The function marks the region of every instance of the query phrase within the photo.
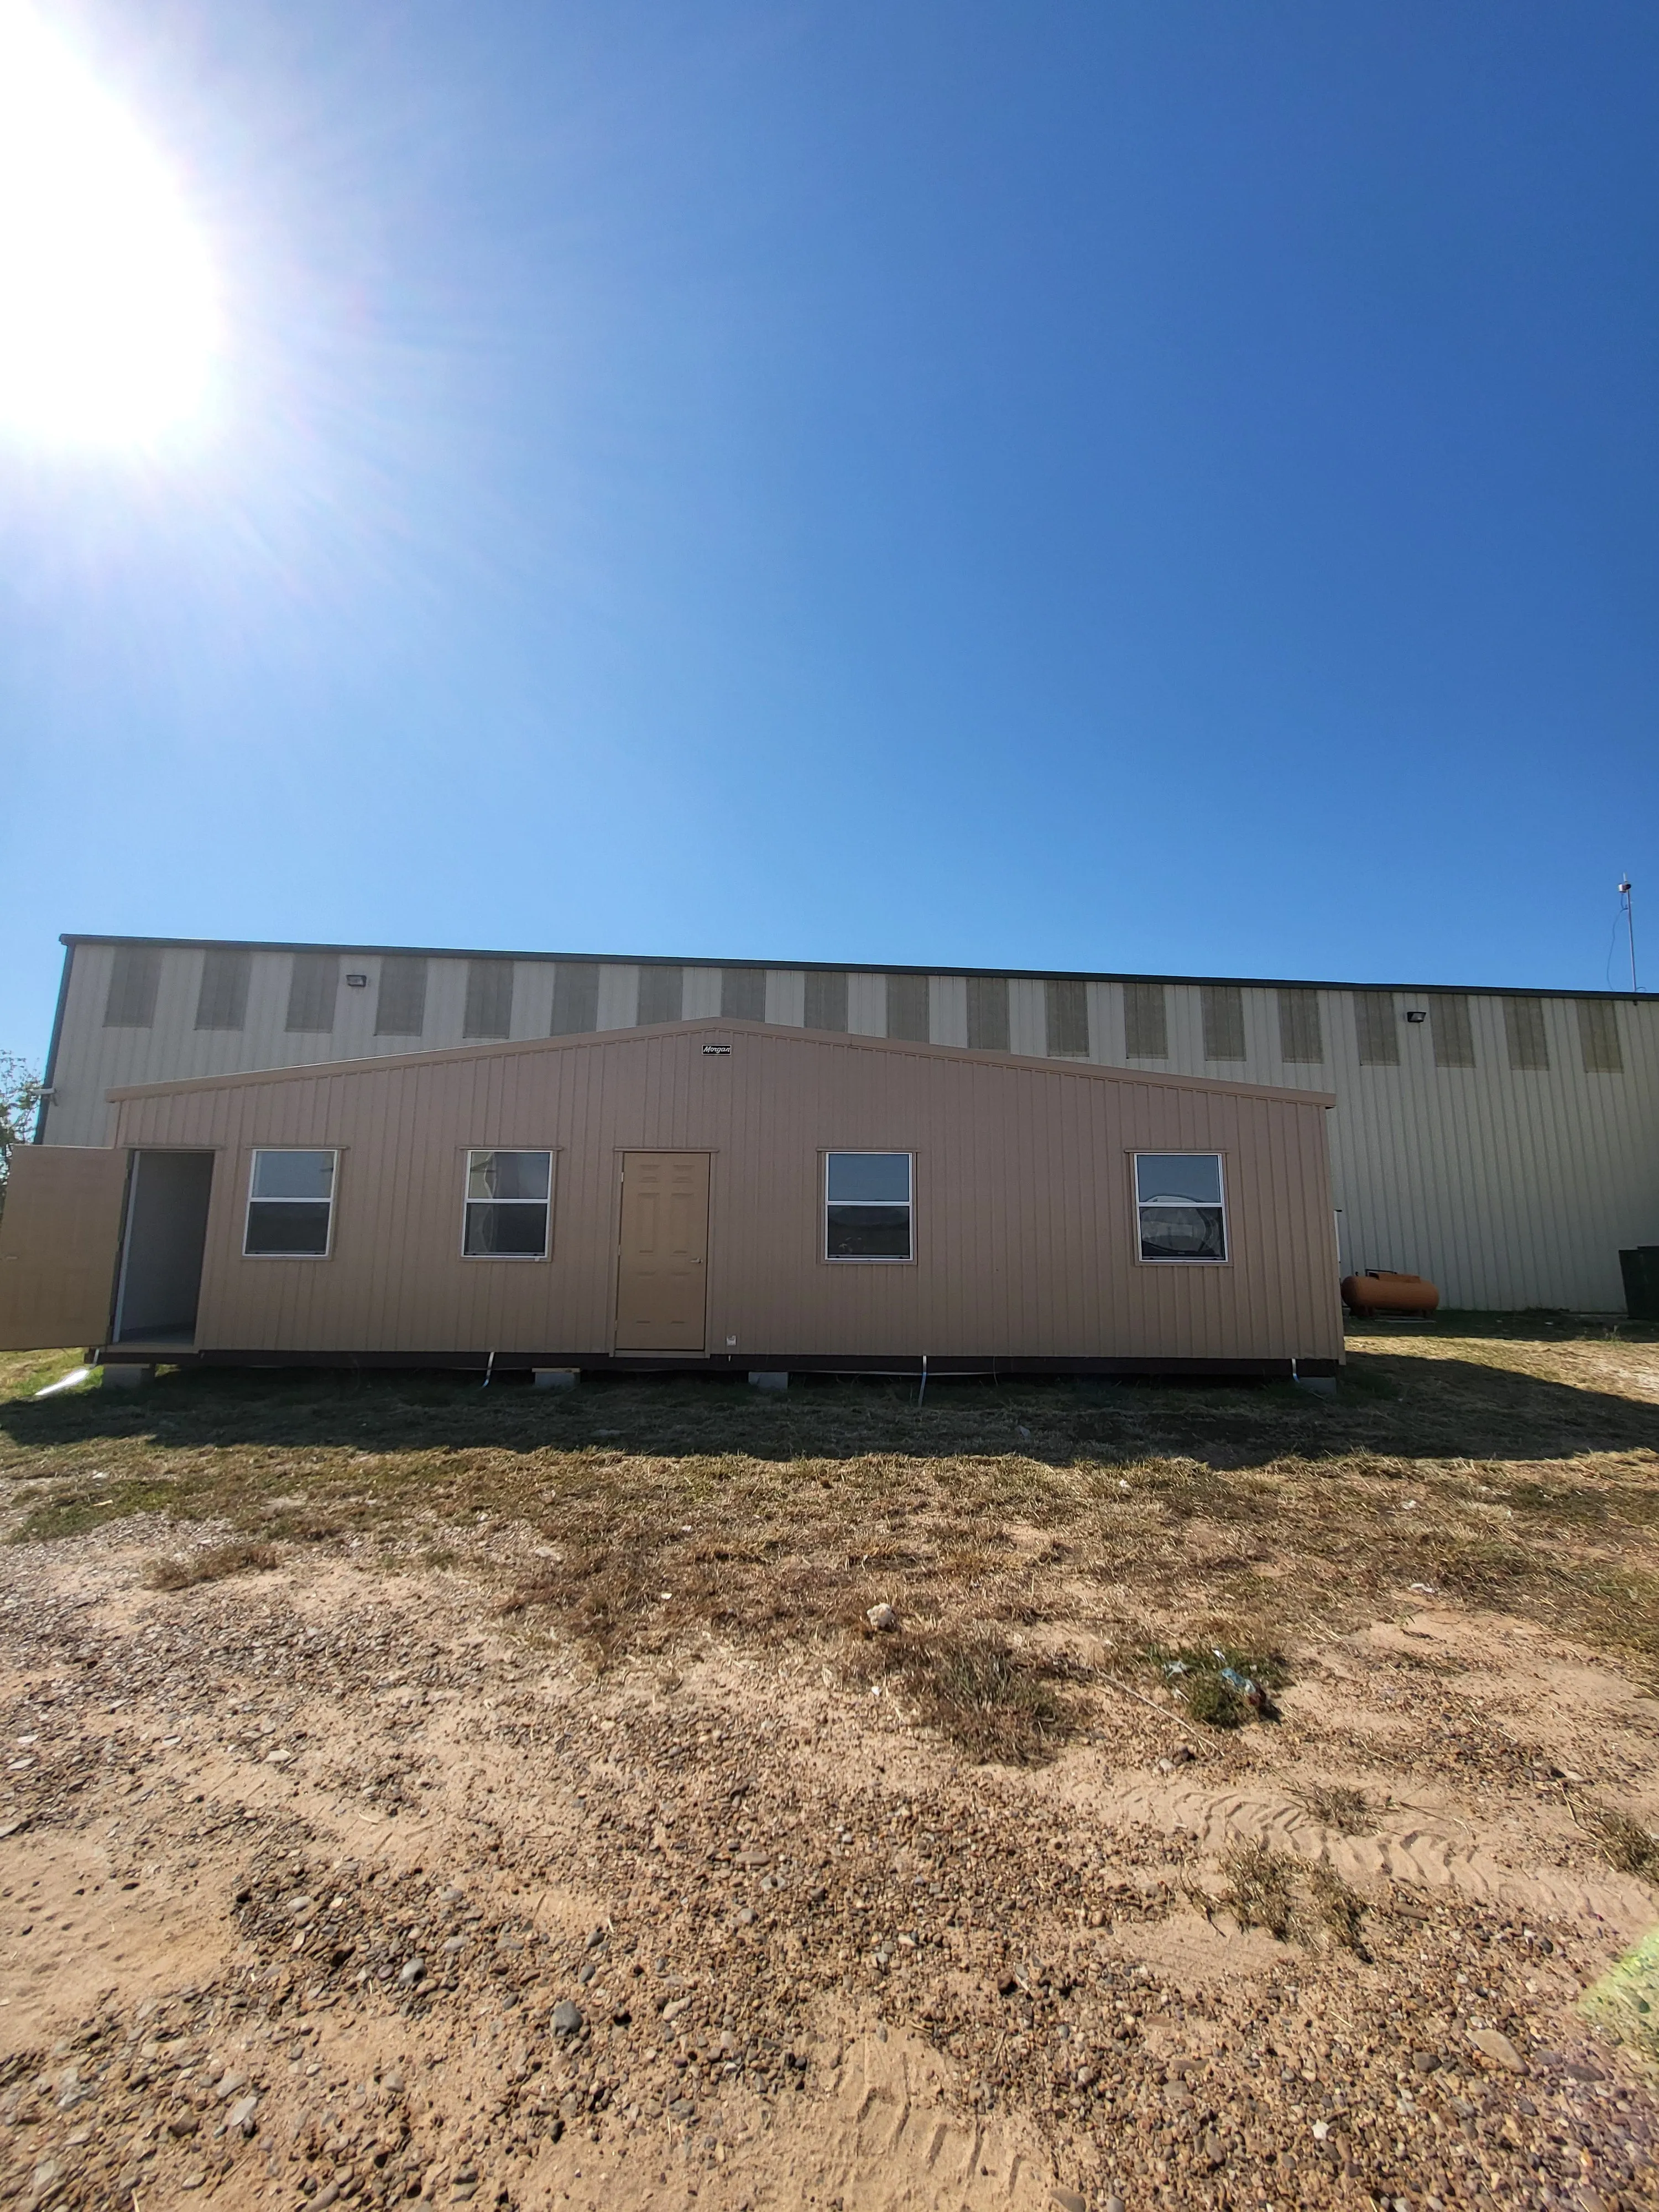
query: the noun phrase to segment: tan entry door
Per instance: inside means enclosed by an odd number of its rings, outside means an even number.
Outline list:
[[[108,1149],[17,1145],[12,1149],[4,1213],[0,1218],[0,1350],[28,1350],[100,1346],[107,1339],[127,1171],[127,1153]]]
[[[704,1350],[709,1171],[707,1154],[630,1152],[624,1155],[616,1340],[617,1350],[700,1351]]]

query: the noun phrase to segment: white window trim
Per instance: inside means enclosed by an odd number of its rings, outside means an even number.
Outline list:
[[[1227,1267],[1233,1264],[1226,1156],[1221,1149],[1186,1147],[1130,1153],[1131,1195],[1133,1206],[1136,1264],[1147,1267],[1185,1268]],[[1139,1161],[1141,1158],[1212,1158],[1218,1163],[1224,1251],[1220,1259],[1199,1255],[1150,1258],[1145,1253],[1141,1226],[1143,1203],[1139,1196]]]
[[[821,1190],[821,1238],[820,1258],[823,1263],[834,1266],[909,1266],[916,1264],[915,1184],[915,1153],[896,1147],[855,1147],[835,1146],[823,1151]],[[904,1158],[908,1164],[909,1196],[905,1202],[908,1220],[909,1252],[904,1255],[837,1255],[829,1252],[830,1221],[829,1168],[831,1158],[851,1157]],[[837,1201],[837,1205],[861,1204],[890,1206],[898,1201]]]
[[[464,1155],[460,1258],[470,1263],[544,1263],[550,1257],[556,1151],[553,1147],[499,1145],[469,1148]],[[475,1253],[467,1250],[467,1223],[471,1207],[475,1205],[515,1206],[540,1206],[544,1212],[543,1248],[539,1253]],[[545,1158],[548,1164],[548,1191],[545,1199],[472,1199],[469,1191],[473,1160],[496,1153],[533,1153]]]
[[[340,1156],[339,1148],[319,1146],[259,1146],[250,1148],[246,1202],[244,1216],[244,1239],[241,1257],[259,1261],[298,1261],[313,1263],[331,1258],[333,1225],[337,1198]],[[322,1201],[313,1199],[269,1198],[257,1196],[253,1186],[259,1158],[264,1156],[327,1153],[332,1162],[328,1200],[328,1224],[325,1248],[321,1253],[278,1253],[251,1251],[247,1247],[252,1211],[253,1205],[315,1205]]]

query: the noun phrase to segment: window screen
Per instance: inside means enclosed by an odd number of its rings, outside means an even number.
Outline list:
[[[334,1028],[340,966],[337,954],[300,951],[293,957],[285,1027],[289,1033],[329,1033]]]
[[[808,971],[805,975],[805,1025],[807,1029],[841,1033],[847,1032],[848,1021],[848,981],[846,971]]]
[[[104,1026],[148,1028],[153,1026],[161,970],[161,955],[159,948],[138,946],[116,946],[104,1018]]]
[[[1169,1057],[1166,991],[1163,983],[1130,982],[1124,985],[1126,1056],[1131,1059],[1164,1060]]]
[[[1240,1062],[1246,1059],[1243,991],[1235,985],[1204,985],[1200,990],[1204,1052],[1206,1060]]]
[[[548,1255],[550,1208],[551,1153],[546,1151],[474,1150],[468,1153],[464,1212],[463,1249],[465,1256],[541,1260]]]
[[[250,952],[217,949],[205,952],[195,1019],[197,1030],[240,1031],[245,1026],[252,963]]]
[[[1582,1065],[1585,1073],[1623,1073],[1623,1059],[1615,1001],[1580,1000],[1577,1006]]]
[[[1222,1263],[1228,1257],[1221,1157],[1213,1153],[1190,1154],[1137,1154],[1134,1161],[1139,1254],[1143,1261]]]
[[[1429,1000],[1430,1028],[1435,1063],[1437,1066],[1473,1068],[1476,1064],[1469,1001],[1462,994],[1434,994]]]
[[[337,1156],[334,1151],[258,1151],[253,1152],[243,1252],[248,1256],[327,1257],[331,1246],[331,1217]]]
[[[1280,1057],[1288,1065],[1319,1065],[1324,1059],[1319,1000],[1316,993],[1308,990],[1282,989],[1277,994]]]
[[[598,1030],[599,969],[598,963],[561,962],[556,964],[551,1035],[587,1034]]]
[[[908,1261],[912,1257],[912,1158],[906,1152],[833,1152],[825,1156],[825,1256],[827,1260],[880,1262]]]
[[[1550,1066],[1543,1001],[1532,997],[1506,997],[1503,1001],[1510,1068],[1516,1071],[1544,1071]]]
[[[887,1007],[886,1036],[890,1039],[926,1042],[930,1038],[930,978],[926,975],[890,974],[887,978]]]
[[[511,1034],[514,975],[514,962],[499,958],[474,958],[468,962],[466,994],[462,1035],[467,1038],[507,1038]]]
[[[1360,1065],[1397,1066],[1400,1060],[1399,1027],[1393,994],[1385,992],[1355,992],[1353,1000]]]
[[[428,967],[426,959],[408,956],[387,956],[381,962],[375,1026],[376,1035],[420,1036],[424,1027]]]
[[[970,976],[966,979],[968,1042],[970,1048],[1006,1052],[1009,1048],[1009,997],[1007,979],[1000,976]]]
[[[1046,1046],[1048,1055],[1088,1058],[1090,1047],[1087,987],[1080,979],[1048,979],[1045,984]]]
[[[637,1023],[642,1025],[677,1022],[682,1018],[683,994],[683,969],[678,967],[643,966],[640,969]]]
[[[766,994],[766,972],[763,968],[724,968],[721,972],[720,1015],[726,1018],[759,1021],[765,1020]]]

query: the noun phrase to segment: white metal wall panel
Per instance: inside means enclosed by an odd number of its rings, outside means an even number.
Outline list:
[[[1243,987],[1247,1061],[1226,1071],[1248,1082],[1336,1091],[1331,1142],[1345,1267],[1392,1266],[1430,1274],[1449,1304],[1481,1308],[1553,1305],[1616,1311],[1623,1305],[1617,1254],[1622,1245],[1659,1240],[1659,1152],[1652,1103],[1659,1095],[1659,1000],[1615,1002],[1623,1072],[1587,1073],[1575,998],[1543,997],[1549,1069],[1511,1069],[1502,996],[1466,993],[1476,1063],[1473,1069],[1436,1065],[1432,1022],[1407,1024],[1407,1009],[1430,1010],[1436,994],[1395,990],[1400,1065],[1360,1066],[1352,992],[1322,988],[1317,994],[1325,1060],[1317,1066],[1282,1060],[1274,988]],[[373,1034],[380,954],[343,952],[334,1034],[288,1033],[285,1024],[293,956],[286,951],[253,950],[245,1028],[238,1033],[194,1029],[204,951],[194,945],[161,949],[154,1024],[146,1030],[103,1026],[115,945],[83,942],[73,952],[47,1135],[52,1144],[98,1144],[107,1139],[107,1091],[122,1085],[407,1053],[411,1040]],[[460,1044],[466,961],[431,959],[422,1049]],[[1170,1073],[1206,1074],[1200,985],[1166,986]],[[1087,981],[1091,1060],[1126,1066],[1121,981]],[[552,960],[515,963],[514,1036],[544,1036],[550,1026]],[[1010,1046],[1036,1058],[1047,1050],[1042,978],[1010,979]],[[637,1019],[639,969],[631,963],[600,963],[599,1027],[626,1030]],[[959,1048],[967,1042],[967,980],[960,975],[931,978],[931,1039]],[[887,1034],[885,973],[853,969],[848,978],[848,1025],[853,1036]],[[804,971],[778,968],[767,973],[768,1018],[793,1025],[803,1018]],[[684,1012],[718,1011],[719,969],[685,967]],[[369,975],[366,990],[346,987],[351,972]]]

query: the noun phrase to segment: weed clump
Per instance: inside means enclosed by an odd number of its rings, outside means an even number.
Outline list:
[[[241,1542],[198,1549],[191,1553],[155,1559],[149,1563],[143,1576],[145,1587],[160,1591],[175,1591],[247,1572],[268,1571],[280,1565],[280,1555],[274,1545]]]
[[[1659,1838],[1633,1818],[1621,1812],[1608,1811],[1599,1814],[1595,1824],[1605,1856],[1616,1869],[1659,1885]]]
[[[1155,1650],[1148,1655],[1159,1667],[1167,1683],[1185,1703],[1190,1718],[1214,1728],[1237,1728],[1253,1718],[1275,1719],[1279,1717],[1273,1694],[1291,1680],[1290,1670],[1280,1654],[1249,1652],[1231,1646],[1208,1649],[1188,1648],[1170,1654]]]
[[[1328,1860],[1321,1859],[1309,1869],[1308,1884],[1313,1907],[1319,1920],[1335,1943],[1363,1960],[1368,1957],[1360,1929],[1364,1902],[1343,1881]]]
[[[1228,1881],[1219,1901],[1232,1911],[1242,1929],[1261,1927],[1281,1942],[1288,1940],[1297,1912],[1290,1860],[1261,1842],[1236,1844],[1223,1859],[1222,1869]]]
[[[1323,1826],[1354,1837],[1369,1832],[1373,1824],[1370,1807],[1363,1793],[1349,1785],[1310,1783],[1303,1784],[1295,1793],[1305,1810]]]
[[[860,1644],[848,1667],[854,1680],[896,1679],[922,1724],[936,1729],[977,1764],[1036,1765],[1051,1759],[1079,1723],[1078,1706],[1053,1686],[1060,1670],[1015,1650],[996,1632],[981,1629],[915,1639],[884,1635]]]

